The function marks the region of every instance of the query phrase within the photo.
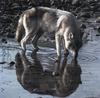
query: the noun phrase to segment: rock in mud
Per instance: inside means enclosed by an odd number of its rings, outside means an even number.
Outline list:
[[[97,28],[97,29],[100,34],[100,26],[98,27]]]
[[[81,12],[80,15],[80,17],[86,18],[90,18],[91,16],[89,12]]]
[[[86,29],[86,25],[82,23],[80,26],[81,29]]]
[[[4,37],[3,39],[2,37],[1,42],[6,44],[7,42],[7,41]]]
[[[100,23],[100,17],[97,17],[96,22],[99,23]]]
[[[9,64],[10,67],[14,66],[15,62],[13,61],[12,60]]]

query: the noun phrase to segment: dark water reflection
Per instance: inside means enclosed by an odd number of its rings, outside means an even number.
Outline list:
[[[81,69],[80,65],[78,65],[74,66],[70,64],[66,64],[64,69],[63,70],[61,75],[57,76],[53,76],[52,74],[53,73],[49,71],[45,71],[44,72],[43,67],[41,63],[37,57],[37,54],[33,54],[30,60],[29,58],[31,57],[29,57],[26,55],[21,53],[17,53],[15,57],[16,65],[15,63],[16,67],[16,74],[18,82],[20,83],[22,87],[31,93],[45,94],[47,95],[60,96],[62,97],[67,96],[74,92],[77,88],[81,82]]]

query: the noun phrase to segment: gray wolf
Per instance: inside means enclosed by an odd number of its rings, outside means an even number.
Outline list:
[[[57,59],[58,65],[60,64],[61,54],[61,45],[62,39],[64,42],[64,56],[67,58],[68,55],[70,50],[71,50],[73,54],[73,59],[71,60],[75,62],[73,63],[77,63],[77,59],[78,53],[79,50],[82,45],[82,35],[80,31],[76,17],[70,12],[61,10],[60,9],[56,9],[45,7],[36,7],[29,9],[25,11],[22,13],[18,22],[18,26],[16,32],[16,38],[18,42],[20,42],[22,48],[25,53],[26,49],[26,46],[27,42],[31,40],[33,45],[36,50],[38,50],[37,43],[38,39],[41,37],[44,32],[50,32],[54,33],[55,37],[56,48],[57,54]]]

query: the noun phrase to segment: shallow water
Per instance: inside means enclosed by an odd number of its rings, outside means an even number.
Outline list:
[[[74,67],[70,65],[70,64],[66,66],[64,72],[62,76],[55,76],[57,77],[52,76],[52,72],[54,69],[55,64],[54,61],[56,57],[56,52],[54,48],[40,46],[40,48],[39,52],[35,55],[31,56],[32,50],[32,49],[31,45],[28,45],[27,51],[26,55],[21,54],[21,50],[19,45],[18,44],[18,43],[11,39],[7,39],[7,43],[0,42],[0,91],[0,98],[42,98],[56,98],[60,96],[66,97],[69,98],[100,98],[100,49],[100,36],[96,36],[96,32],[92,27],[88,27],[85,32],[89,32],[91,35],[88,36],[88,42],[84,44],[82,48],[79,53],[78,61],[79,65],[78,67]],[[69,59],[71,59],[71,55],[70,54]],[[81,75],[81,71],[82,69],[82,73]],[[81,82],[82,80],[82,84],[80,84]]]

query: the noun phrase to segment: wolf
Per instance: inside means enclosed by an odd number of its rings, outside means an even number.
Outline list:
[[[31,41],[36,51],[37,50],[38,50],[37,44],[38,40],[43,34],[45,32],[54,33],[55,37],[56,48],[57,56],[57,62],[60,63],[61,57],[61,43],[63,40],[64,44],[64,56],[67,58],[68,55],[70,50],[71,50],[73,54],[73,59],[71,60],[75,62],[73,63],[77,63],[78,52],[82,45],[82,33],[80,32],[80,28],[78,24],[78,22],[76,18],[71,12],[65,11],[58,9],[51,8],[45,7],[34,7],[32,8],[27,10],[22,13],[19,19],[17,28],[16,33],[16,37],[17,41],[21,44],[22,49],[25,53],[26,49],[26,45],[28,41]]]

